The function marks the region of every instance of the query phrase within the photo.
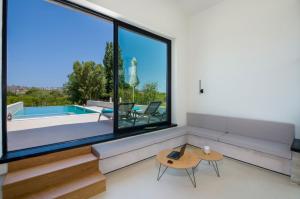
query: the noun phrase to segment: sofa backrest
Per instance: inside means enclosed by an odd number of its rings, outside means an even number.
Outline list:
[[[258,120],[228,117],[228,121],[227,130],[230,133],[232,133],[251,137],[278,142],[291,145],[293,141],[295,134],[295,128],[293,124],[292,124],[277,122]]]
[[[291,145],[295,136],[295,126],[292,124],[277,122],[259,120],[240,118],[229,117],[212,115],[195,113],[187,113],[187,124],[194,127],[205,128],[218,131],[231,133],[266,140],[287,144]]]
[[[190,126],[196,127],[209,129],[217,131],[226,132],[227,128],[227,118],[222,116],[218,116],[205,114],[191,113],[187,113],[187,125]]]

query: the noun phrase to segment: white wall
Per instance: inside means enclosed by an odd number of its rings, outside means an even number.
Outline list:
[[[188,84],[190,88],[188,94],[188,111],[213,114],[287,122],[296,124],[296,136],[300,139],[300,18],[300,0],[224,0],[223,2],[207,10],[192,16],[189,21],[189,61]],[[199,78],[203,81],[203,86],[205,90],[205,94],[199,96],[198,85]]]
[[[157,0],[128,0],[124,1],[116,0],[87,0],[91,2],[115,12],[120,15],[118,18],[140,27],[169,38],[172,39],[172,45],[173,49],[172,56],[172,105],[172,121],[180,125],[186,124],[186,96],[187,92],[186,85],[186,74],[187,61],[186,57],[187,39],[187,19],[179,7],[171,0],[163,0],[165,1]],[[85,1],[73,0],[75,2],[86,4]]]

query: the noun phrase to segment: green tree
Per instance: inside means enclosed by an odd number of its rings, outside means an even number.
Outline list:
[[[42,90],[41,90],[37,88],[33,87],[34,88],[31,88],[24,93],[27,95],[33,95],[37,96],[42,94]]]
[[[113,87],[114,87],[113,80],[113,68],[114,64],[113,55],[113,43],[111,42],[107,42],[106,44],[104,57],[103,59],[103,63],[105,70],[106,83],[105,88],[106,93],[111,96],[112,95]],[[121,52],[121,51],[120,47],[118,51],[118,55],[119,81],[119,87],[123,88],[125,84],[125,78],[123,66],[123,60]]]
[[[51,96],[56,97],[63,97],[64,96],[63,92],[62,92],[59,90],[50,90],[49,93]]]
[[[148,83],[146,84],[145,84],[143,88],[144,98],[144,103],[147,104],[151,102],[152,101],[158,100],[157,99],[158,93],[157,89],[158,91],[158,84],[156,83]]]
[[[72,102],[68,101],[68,97],[61,91],[63,90],[46,90],[38,88],[32,88],[24,93],[20,93],[12,95],[7,95],[7,104],[10,104],[22,101],[22,103],[23,101],[25,106],[49,106],[64,105],[68,105]]]
[[[74,103],[85,104],[88,99],[98,99],[104,96],[105,89],[105,85],[106,81],[104,71],[104,67],[101,65],[91,61],[85,62],[80,62],[78,61],[73,64],[73,71],[68,77],[68,82],[64,86],[65,91],[69,96],[70,100]]]
[[[11,91],[7,91],[7,96],[16,96],[16,93],[15,93]]]

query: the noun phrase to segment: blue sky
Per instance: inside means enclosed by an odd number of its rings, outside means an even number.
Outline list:
[[[125,66],[125,74],[129,73],[132,58],[135,57],[138,63],[137,68],[137,72],[140,82],[138,88],[141,89],[145,83],[150,83],[154,82],[158,83],[158,90],[161,92],[166,92],[166,88],[167,52],[167,45],[164,43],[121,28],[119,31],[119,45],[122,51],[123,58]],[[127,79],[129,82],[129,78],[127,74]]]
[[[113,27],[112,23],[92,16],[47,2],[43,0],[9,0],[8,9],[8,85],[18,85],[42,87],[61,87],[67,80],[67,75],[71,73],[74,61],[94,61],[97,63],[102,63],[106,42],[113,40]],[[141,82],[139,88],[145,83],[158,82],[160,91],[165,91],[166,87],[166,45],[155,40],[133,33],[124,30],[120,30],[119,40],[122,51],[126,72],[128,72],[132,57],[136,57],[138,61],[138,75]]]

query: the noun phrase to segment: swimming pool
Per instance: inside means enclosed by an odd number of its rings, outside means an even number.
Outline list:
[[[93,113],[97,113],[97,112],[86,108],[74,105],[71,105],[67,106],[53,106],[33,107],[25,107],[14,114],[13,115],[13,119],[18,119],[33,118],[44,117],[55,116],[74,115],[84,114]]]

